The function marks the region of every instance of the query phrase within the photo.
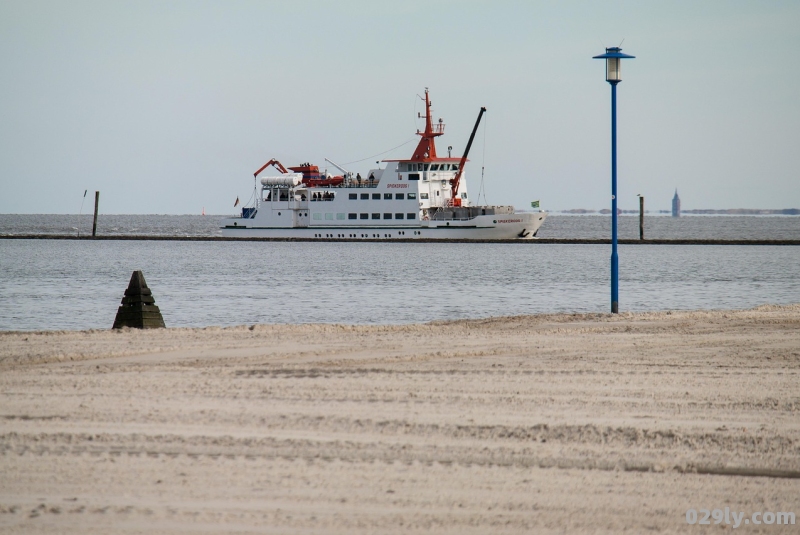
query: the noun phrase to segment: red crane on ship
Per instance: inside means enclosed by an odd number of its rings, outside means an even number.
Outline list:
[[[254,178],[257,178],[258,174],[259,174],[265,169],[271,165],[274,165],[283,175],[289,172],[278,160],[273,158],[266,163],[254,173]]]

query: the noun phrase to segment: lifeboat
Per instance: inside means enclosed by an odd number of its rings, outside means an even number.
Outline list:
[[[328,187],[341,185],[344,180],[344,176],[330,176],[320,174],[318,166],[307,162],[300,165],[288,168],[288,169],[297,173],[302,173],[302,183],[310,187]]]

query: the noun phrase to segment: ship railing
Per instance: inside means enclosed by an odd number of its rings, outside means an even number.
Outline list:
[[[325,189],[336,190],[342,188],[377,188],[381,180],[376,180],[362,179],[361,184],[354,179],[352,180],[343,182],[337,185],[323,185],[313,186],[313,188],[318,189]]]
[[[374,188],[378,187],[378,181],[374,181],[372,182],[368,181],[364,181],[360,184],[355,181],[351,183],[344,183],[340,186],[343,188]]]
[[[448,222],[453,221],[469,221],[475,219],[475,217],[468,217],[466,218],[432,218],[431,221],[437,221],[435,222],[446,221]]]
[[[441,212],[434,212],[430,217],[430,221],[469,221],[475,219],[477,215],[469,217],[446,217],[446,214]]]
[[[321,185],[313,186],[314,189],[328,189],[334,191],[341,188],[377,188],[380,182],[377,180],[371,182],[368,180],[363,180],[360,184],[354,180],[350,183],[346,182],[336,185]]]

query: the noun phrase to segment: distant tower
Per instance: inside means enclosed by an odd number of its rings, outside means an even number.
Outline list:
[[[677,188],[675,194],[672,200],[672,217],[680,217],[681,207],[680,199],[678,195]]]

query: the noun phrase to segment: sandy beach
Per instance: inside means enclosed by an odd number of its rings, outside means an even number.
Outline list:
[[[397,326],[256,325],[227,328],[61,332],[0,332],[0,531],[7,533],[274,533],[333,534],[372,533],[687,533],[707,528],[687,525],[686,510],[727,508],[734,512],[800,512],[800,305],[764,306],[752,310],[526,316]],[[747,533],[796,533],[800,526],[741,525],[735,530]]]

